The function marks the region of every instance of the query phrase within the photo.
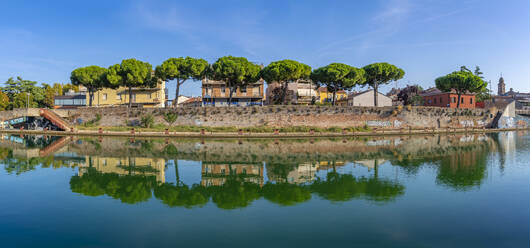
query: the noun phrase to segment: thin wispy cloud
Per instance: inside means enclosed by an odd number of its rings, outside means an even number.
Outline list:
[[[257,57],[259,53],[263,51],[263,46],[268,46],[270,39],[261,32],[260,23],[264,15],[262,10],[254,9],[250,8],[245,10],[238,9],[233,11],[229,9],[225,10],[221,13],[209,12],[206,13],[196,9],[188,9],[183,6],[179,6],[174,3],[162,1],[150,2],[152,1],[139,1],[134,4],[125,12],[127,21],[141,28],[165,32],[183,37],[192,43],[195,48],[204,50],[208,48],[207,42],[214,40],[219,40],[227,42],[234,46],[238,47],[248,55]],[[204,15],[208,15],[212,18],[203,18]]]
[[[354,51],[360,54],[365,53],[374,48],[387,47],[419,47],[433,45],[443,45],[466,44],[471,41],[442,41],[438,40],[430,42],[415,42],[404,45],[395,42],[392,37],[405,29],[410,29],[420,25],[441,20],[446,18],[464,13],[472,9],[473,1],[467,2],[458,5],[460,8],[437,14],[425,16],[426,7],[420,2],[413,2],[409,0],[394,0],[384,6],[379,12],[375,13],[371,19],[371,30],[355,34],[351,36],[330,43],[318,50],[319,56],[323,57],[335,54],[339,54],[345,51]]]
[[[139,27],[149,29],[175,33],[179,32],[183,33],[192,31],[188,23],[189,22],[188,17],[184,16],[185,11],[180,7],[172,3],[169,3],[161,5],[153,4],[149,2],[139,1],[130,6],[125,12],[124,14],[127,19],[127,21]]]
[[[411,11],[411,3],[407,0],[393,0],[386,4],[385,4],[384,8],[374,15],[372,19],[373,22],[380,22],[396,24],[406,19]]]
[[[402,24],[408,17],[410,15],[412,6],[408,0],[395,0],[384,4],[379,11],[373,14],[371,19],[367,24],[367,28],[362,32],[354,34],[345,38],[339,39],[324,46],[317,51],[320,57],[341,52],[338,50],[353,50],[354,47],[362,52],[371,47],[371,43],[375,42],[375,40],[383,37],[387,37],[399,31]]]

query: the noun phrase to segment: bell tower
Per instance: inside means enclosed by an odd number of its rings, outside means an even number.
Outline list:
[[[502,76],[502,74],[499,80],[498,87],[498,95],[501,96],[505,94],[506,93],[505,89],[506,85],[505,86],[504,80]]]

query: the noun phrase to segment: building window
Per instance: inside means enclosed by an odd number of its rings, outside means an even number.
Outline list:
[[[434,104],[437,104],[437,98],[434,98]]]
[[[464,97],[461,97],[461,102],[463,105],[464,101]]]
[[[121,94],[117,94],[116,96],[116,100],[121,100]]]
[[[242,86],[240,89],[241,94],[242,93],[246,93],[247,91],[247,87],[246,86]]]
[[[455,103],[456,103],[456,97],[452,97],[452,102]]]
[[[473,98],[470,98],[470,104],[473,104]]]
[[[102,98],[103,101],[106,101],[107,99],[107,93],[103,93]]]
[[[147,97],[148,99],[152,99],[152,95],[149,93],[147,93]]]
[[[443,102],[442,97],[440,97],[440,104]]]
[[[224,86],[221,86],[221,93],[224,94],[226,93],[226,86],[222,85]]]

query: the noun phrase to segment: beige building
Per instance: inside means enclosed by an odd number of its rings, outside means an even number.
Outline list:
[[[247,182],[253,183],[262,186],[264,182],[263,164],[218,164],[202,163],[202,171],[201,186],[219,186],[224,185],[227,180],[229,176],[237,176]]]
[[[202,106],[228,106],[228,104],[230,93],[230,88],[226,86],[226,82],[206,79],[202,80]],[[232,96],[232,101],[231,105],[236,106],[250,106],[257,105],[262,106],[265,99],[264,94],[264,82],[265,81],[261,80],[257,82],[244,87],[240,87],[236,89]]]
[[[287,103],[291,104],[304,105],[308,105],[314,102],[319,102],[319,96],[317,91],[317,87],[312,81],[308,80],[301,80],[299,81],[287,84],[287,90],[285,99]],[[266,92],[266,100],[265,104],[270,105],[275,104],[275,96],[278,91],[281,90],[281,85],[276,82],[268,84]]]
[[[128,157],[108,157],[90,156],[86,156],[85,160],[85,164],[80,165],[79,172],[79,176],[83,175],[89,167],[90,165],[98,171],[102,173],[113,173],[121,175],[141,175],[156,176],[156,181],[164,183],[165,181],[165,159],[159,158]]]
[[[133,107],[165,107],[166,98],[165,91],[165,82],[161,81],[163,82],[158,83],[157,87],[151,88],[132,88],[132,96],[131,98]],[[129,89],[126,87],[120,87],[116,89],[106,88],[102,89],[94,93],[93,106],[111,106],[128,105],[129,101]],[[87,92],[86,97],[86,104],[89,105],[89,95]]]

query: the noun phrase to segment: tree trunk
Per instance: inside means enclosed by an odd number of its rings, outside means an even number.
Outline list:
[[[374,87],[373,85],[374,93],[374,106],[377,107],[378,107],[378,83],[376,82],[374,82]]]
[[[461,93],[458,93],[457,106],[457,108],[460,108],[461,97]]]
[[[281,84],[282,90],[282,97],[281,102],[282,104],[286,104],[285,99],[286,101],[287,87],[287,82]]]
[[[129,86],[129,99],[128,108],[131,108],[132,106],[132,88],[133,87]]]
[[[176,176],[176,185],[179,186],[180,184],[180,180],[178,168],[178,159],[174,159],[174,163]]]
[[[184,83],[185,80],[184,79],[181,83],[179,79],[177,79],[176,90],[175,105],[175,107],[178,107],[178,99],[179,95],[180,85]]]
[[[232,101],[232,97],[234,90],[235,92],[235,87],[230,87],[229,99],[228,106],[231,106]]]
[[[334,91],[333,94],[332,105],[335,106],[336,106],[336,91]]]
[[[94,94],[93,90],[89,90],[89,106],[92,107],[93,103]]]
[[[377,179],[378,177],[378,160],[374,160],[374,178]]]

